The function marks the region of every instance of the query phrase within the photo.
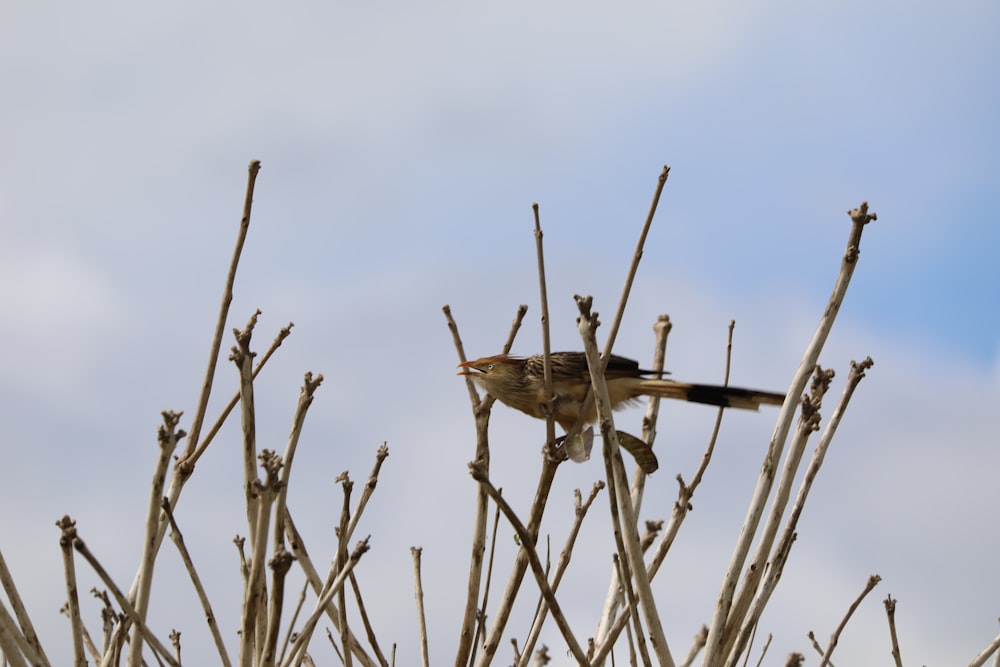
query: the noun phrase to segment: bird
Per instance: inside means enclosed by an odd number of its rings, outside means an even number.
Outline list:
[[[727,386],[689,383],[655,377],[663,373],[640,369],[639,362],[613,354],[609,359],[605,373],[611,407],[616,410],[626,406],[643,396],[676,399],[722,407],[756,410],[763,404],[780,405],[786,400],[784,394]],[[544,356],[539,354],[526,357],[499,354],[461,363],[459,374],[468,376],[504,404],[539,419],[545,419]],[[554,420],[565,430],[569,431],[579,418],[591,380],[585,355],[581,352],[557,352],[550,355],[554,404]],[[583,422],[588,424],[597,421],[597,406],[592,404]]]
[[[675,399],[723,407],[756,410],[762,405],[782,405],[785,399],[785,394],[736,387],[689,383],[662,378],[663,372],[643,370],[637,361],[612,354],[607,363],[605,375],[612,410],[620,409],[645,396]],[[544,378],[544,356],[540,354],[524,357],[501,354],[459,363],[459,374],[468,376],[495,398],[506,405],[538,419],[546,419],[547,409]],[[585,407],[587,393],[591,386],[590,374],[585,354],[581,352],[557,352],[550,355],[553,400],[552,407],[554,420],[567,433],[575,425]],[[595,401],[590,401],[583,423],[596,423],[598,415]]]

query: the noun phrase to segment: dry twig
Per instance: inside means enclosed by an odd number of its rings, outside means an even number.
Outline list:
[[[455,662],[456,667],[464,667],[470,656],[473,638],[479,633],[476,628],[485,544],[488,500],[484,491],[480,488],[477,493],[472,540],[472,549],[465,607]],[[490,456],[488,434],[488,425],[491,407],[495,399],[489,396],[481,400],[471,378],[467,376],[466,381],[474,413],[477,440],[475,459],[488,470]],[[449,306],[445,304],[443,311],[461,363],[467,360],[460,336]],[[503,349],[505,353],[509,351],[527,309],[526,305],[521,305],[518,309]],[[497,643],[494,636],[493,650],[490,654],[491,659]],[[511,583],[516,578],[512,573]],[[521,577],[516,577],[518,585]],[[485,645],[490,646],[489,639]]]
[[[518,554],[524,554],[528,561],[540,590],[545,598],[554,619],[576,660],[581,664],[588,663],[586,657],[574,636],[548,583],[535,548],[536,538],[520,520],[490,481],[484,470],[475,463],[470,463],[469,468],[473,477],[486,491],[505,515],[521,541],[521,548]]]
[[[2,553],[0,551],[0,582],[6,594],[12,608],[14,616],[17,620],[17,627],[13,631],[23,636],[26,644],[33,649],[34,664],[48,665],[49,661],[39,641],[29,616],[20,596]]]
[[[762,648],[760,657],[757,663],[757,667],[761,667],[763,663],[764,658],[772,640],[772,635],[773,634],[769,633],[765,644]]]
[[[184,542],[183,536],[177,524],[167,498],[163,497],[161,507],[171,527],[171,539],[175,544],[194,586],[203,610],[208,625],[220,657],[221,664],[225,667],[231,667],[231,662],[225,647],[216,619],[206,592]]]
[[[425,667],[429,667],[429,661],[426,620],[423,600],[424,598],[420,568],[421,560],[422,548],[418,547],[411,547],[411,553],[413,561],[415,586],[415,596],[417,607],[422,663]]]
[[[291,667],[303,659],[306,649],[321,615],[326,612],[326,607],[340,590],[351,572],[364,553],[368,550],[369,536],[356,545],[347,562],[330,584],[323,589],[318,598],[313,611],[304,624],[303,628],[292,643],[291,648],[286,660],[282,662],[282,667]],[[356,642],[350,641],[351,647],[355,646]],[[286,525],[291,526],[290,520]]]
[[[579,490],[575,490],[575,517],[564,546],[561,552],[550,584],[553,594],[557,591],[563,575],[571,559],[574,545],[587,512],[600,491],[605,487],[604,482],[599,481],[593,485],[587,500],[583,502]],[[543,596],[540,601],[520,658],[516,663],[520,667],[526,667],[528,658],[535,646],[548,612],[548,608]]]
[[[688,653],[682,661],[678,663],[678,667],[689,667],[694,664],[695,659],[707,641],[708,627],[703,625],[699,631],[694,637]]]
[[[876,218],[875,214],[869,214],[867,201],[858,208],[848,212],[852,221],[852,226],[838,277],[829,301],[812,340],[805,353],[790,386],[786,400],[780,412],[753,496],[748,507],[746,517],[721,585],[712,621],[704,659],[706,664],[730,663],[729,657],[743,619],[738,609],[745,609],[756,588],[767,551],[759,551],[754,558],[740,594],[741,599],[734,612],[734,598],[739,581],[777,472],[777,464],[789,432],[797,403],[831,330],[857,264],[861,234],[865,226]]]
[[[308,583],[319,599],[322,595],[327,586],[319,575],[310,557],[302,536],[297,530],[288,509],[286,507],[285,530],[292,552]],[[349,643],[355,658],[365,667],[374,667],[378,664],[364,651],[360,642],[352,635]],[[341,626],[340,613],[330,597],[324,604],[323,610],[339,632]],[[332,569],[329,578],[331,582],[335,579],[336,569]],[[289,662],[284,656],[278,663],[284,665]],[[336,559],[331,566],[335,568]]]
[[[578,324],[583,341],[591,376],[593,393],[595,397],[599,415],[613,523],[626,578],[622,580],[628,595],[632,577],[637,590],[639,604],[649,630],[651,642],[659,664],[670,667],[674,665],[664,634],[650,586],[637,531],[637,520],[635,516],[613,419],[604,370],[597,356],[596,331],[599,321],[596,313],[591,313],[591,299],[576,297],[580,313]]]
[[[164,411],[162,415],[164,424],[158,429],[159,456],[154,470],[147,512],[144,546],[139,570],[137,574],[137,584],[134,602],[136,612],[144,621],[147,614],[155,561],[158,550],[157,537],[160,527],[161,506],[166,476],[173,453],[180,439],[186,435],[184,431],[176,429],[182,413]],[[126,664],[137,667],[141,663],[142,643],[139,628],[133,627]]]
[[[67,515],[56,524],[62,529],[61,545],[65,542],[70,545],[86,560],[101,579],[127,617],[129,621],[137,627],[144,641],[164,660],[169,664],[176,667],[177,663],[171,655],[170,651],[149,629],[145,622],[86,545],[78,536],[74,522]],[[105,660],[104,664],[108,664],[109,655],[105,655]],[[118,628],[125,628],[124,623],[120,623]],[[83,665],[86,661],[77,663]]]
[[[486,619],[489,596],[494,569],[494,565],[497,542],[497,535],[500,519],[500,508],[496,506],[494,517],[493,529],[490,540],[490,548],[486,571],[486,576],[483,594],[477,617],[475,637],[469,661],[470,666],[475,664],[476,654],[481,638],[486,629]],[[502,493],[502,488],[497,491]]]
[[[881,581],[881,577],[876,574],[870,576],[863,590],[851,605],[835,631],[831,636],[828,646],[824,653],[822,661],[818,667],[827,667],[830,663],[831,656],[848,621],[867,594]]]
[[[232,302],[236,271],[249,228],[255,184],[261,165],[260,160],[254,160],[249,163],[247,187],[239,232],[227,276],[223,295],[210,349],[208,365],[203,383],[202,390],[191,426],[190,437],[183,458],[187,458],[196,449],[211,392],[226,322],[228,318],[229,307]],[[176,506],[176,498],[171,496],[171,506]]]
[[[884,601],[884,605],[886,612],[890,633],[892,648],[892,654],[896,667],[902,667],[901,653],[899,648],[895,622],[895,612],[897,600],[893,599],[890,593]]]
[[[1000,635],[998,635],[981,651],[975,656],[969,664],[969,667],[980,667],[985,664],[989,657],[995,653],[997,654],[997,662],[1000,663]]]

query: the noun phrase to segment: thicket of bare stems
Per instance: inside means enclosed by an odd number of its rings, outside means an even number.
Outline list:
[[[852,394],[872,361],[851,362],[847,383],[824,425],[820,410],[834,373],[816,365],[858,262],[861,233],[874,218],[865,202],[849,212],[851,223],[847,246],[829,302],[788,388],[729,565],[721,577],[714,616],[686,651],[668,645],[651,585],[686,518],[690,502],[712,458],[723,412],[719,412],[700,463],[687,482],[678,474],[677,499],[668,522],[640,525],[638,518],[647,479],[638,467],[628,477],[609,405],[603,371],[611,353],[648,232],[669,172],[664,166],[622,292],[600,352],[597,341],[600,323],[590,297],[577,297],[579,330],[591,371],[591,396],[598,408],[605,476],[585,498],[577,490],[575,519],[553,569],[537,551],[539,530],[554,477],[566,456],[557,443],[553,419],[548,418],[536,494],[526,518],[519,517],[491,482],[488,420],[494,398],[480,396],[470,380],[467,387],[475,416],[477,444],[471,470],[475,499],[467,592],[454,660],[456,667],[493,664],[504,638],[514,601],[525,586],[541,595],[533,623],[513,634],[515,664],[548,664],[550,648],[536,644],[545,623],[554,623],[578,664],[601,665],[628,657],[631,664],[734,666],[748,663],[756,627],[787,563],[803,507]],[[322,377],[306,373],[284,453],[258,448],[255,435],[254,378],[291,331],[291,324],[282,330],[255,364],[251,344],[259,311],[235,335],[230,359],[239,370],[240,388],[202,437],[216,366],[228,320],[235,274],[249,226],[254,187],[261,163],[252,161],[237,243],[228,273],[200,397],[187,434],[179,428],[181,415],[164,411],[158,438],[159,452],[149,497],[143,555],[133,582],[126,591],[112,580],[68,516],[58,520],[67,594],[66,613],[75,665],[182,665],[180,635],[175,629],[166,636],[148,625],[155,562],[168,531],[190,576],[222,665],[285,666],[314,664],[310,653],[319,623],[328,624],[322,648],[326,664],[334,651],[342,665],[395,665],[395,644],[386,652],[369,625],[363,594],[353,573],[368,549],[368,536],[356,541],[357,528],[389,451],[383,444],[358,499],[352,504],[353,481],[345,474],[339,480],[345,496],[336,529],[339,543],[323,574],[308,552],[285,501],[302,426]],[[230,655],[173,512],[203,453],[237,405],[242,426],[246,535],[236,539],[244,583],[238,654]],[[559,605],[559,583],[574,557],[575,539],[595,500],[606,489],[617,550],[605,600],[594,600],[595,632],[570,627]],[[50,664],[1,553],[0,578],[7,600],[0,599],[0,655],[12,666]],[[520,547],[499,600],[489,600],[490,581],[503,575],[492,550],[501,513],[519,537]],[[549,324],[541,222],[534,206],[546,387],[551,398]],[[81,617],[78,586],[81,558],[103,584],[92,592],[104,603],[100,620]],[[873,574],[824,647],[810,632],[811,646],[826,666],[851,614],[880,579]],[[412,550],[422,662],[430,664],[418,547]],[[662,370],[670,321],[662,315],[655,325],[654,370]],[[641,439],[654,444],[659,400],[650,399]],[[300,568],[312,593],[285,591],[286,574],[294,567]],[[885,600],[894,660],[902,665],[894,624],[895,599]],[[447,305],[443,308],[461,362],[466,360],[456,323]],[[1000,647],[1000,635],[969,663],[982,666]],[[509,351],[527,309],[518,309],[503,351]],[[803,664],[803,654],[767,658],[770,664]],[[808,461],[804,455],[811,434],[821,432]],[[348,606],[356,611],[362,627],[348,625]],[[754,663],[763,665],[770,635]],[[203,655],[189,658],[196,665],[215,659]],[[796,492],[793,488],[798,472],[805,470]]]

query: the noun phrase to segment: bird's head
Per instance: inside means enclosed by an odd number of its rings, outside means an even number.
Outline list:
[[[481,380],[496,380],[512,376],[518,372],[523,362],[521,358],[501,354],[464,362],[458,365],[461,370],[456,374],[469,376]]]
[[[526,359],[507,355],[495,355],[465,362],[460,364],[458,374],[468,376],[492,395],[508,405],[517,404],[521,398],[520,394],[525,382],[524,365]]]

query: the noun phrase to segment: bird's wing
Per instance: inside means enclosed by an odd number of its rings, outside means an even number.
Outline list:
[[[554,380],[575,379],[584,379],[589,377],[589,369],[585,354],[581,352],[557,352],[551,354],[552,370]],[[617,355],[611,355],[606,370],[606,377],[610,379],[625,377],[638,377],[648,375],[659,377],[667,373],[642,370],[637,361]],[[534,355],[527,360],[527,372],[543,376],[544,359],[543,355]]]

